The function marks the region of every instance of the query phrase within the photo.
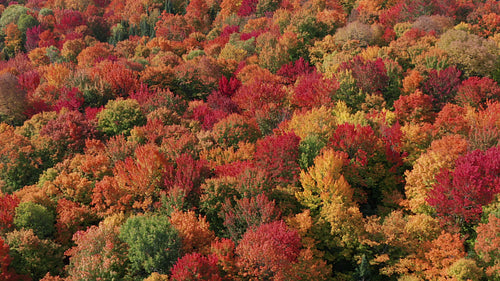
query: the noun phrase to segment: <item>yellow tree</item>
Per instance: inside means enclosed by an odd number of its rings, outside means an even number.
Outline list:
[[[362,215],[356,203],[353,199],[354,191],[342,174],[348,162],[348,158],[347,154],[330,149],[325,151],[314,160],[314,166],[310,167],[307,172],[302,170],[300,177],[300,182],[302,183],[303,191],[297,192],[296,196],[300,203],[311,210],[313,218],[317,224],[318,230],[315,235],[320,237],[316,237],[330,252],[337,250],[339,255],[335,256],[327,256],[326,259],[333,260],[340,258],[351,258],[352,252],[351,251],[359,245],[359,238],[363,231],[362,226]]]
[[[369,256],[370,264],[378,268],[381,275],[390,276],[401,274],[406,274],[414,269],[411,261],[417,257],[423,257],[424,251],[430,247],[430,242],[438,237],[440,229],[438,220],[428,215],[424,214],[411,215],[405,216],[403,211],[397,210],[382,218],[376,216],[367,218],[366,217],[364,226],[366,231],[361,243],[368,249],[367,254]]]

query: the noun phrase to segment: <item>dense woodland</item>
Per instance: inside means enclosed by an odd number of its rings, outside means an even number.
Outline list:
[[[0,280],[391,280],[500,280],[500,16],[500,2],[490,0],[36,0],[0,1]]]

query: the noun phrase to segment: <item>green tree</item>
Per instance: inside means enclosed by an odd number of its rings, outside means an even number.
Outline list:
[[[109,136],[119,135],[120,134],[129,135],[131,129],[135,126],[140,126],[145,124],[147,120],[140,108],[139,104],[136,100],[130,99],[125,100],[118,98],[119,99],[109,101],[106,105],[104,110],[97,115],[98,123],[98,128],[103,132]]]
[[[128,257],[131,263],[130,273],[135,276],[140,276],[145,277],[153,272],[157,272],[162,274],[167,273],[178,258],[180,254],[181,244],[181,240],[176,229],[170,225],[169,217],[163,216],[138,215],[129,218],[123,225],[120,231],[119,238],[129,245]]]
[[[4,35],[5,30],[6,26],[10,23],[15,23],[16,25],[18,21],[22,15],[26,15],[29,9],[21,5],[9,5],[2,13],[0,19],[0,33]]]
[[[55,217],[53,213],[43,206],[32,202],[22,202],[16,209],[16,213],[14,219],[14,225],[18,228],[32,229],[35,234],[36,235],[41,238],[46,238],[51,236],[54,232],[54,227]]]

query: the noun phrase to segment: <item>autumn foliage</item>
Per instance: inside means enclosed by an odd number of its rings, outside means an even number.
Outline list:
[[[491,0],[119,0],[25,0],[0,2],[0,280],[399,280],[500,280],[499,228],[500,188],[500,2]]]

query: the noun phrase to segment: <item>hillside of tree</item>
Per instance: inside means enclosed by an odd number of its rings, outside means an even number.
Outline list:
[[[21,0],[0,0],[0,280],[86,281],[275,280],[500,281],[500,1],[488,0]]]

